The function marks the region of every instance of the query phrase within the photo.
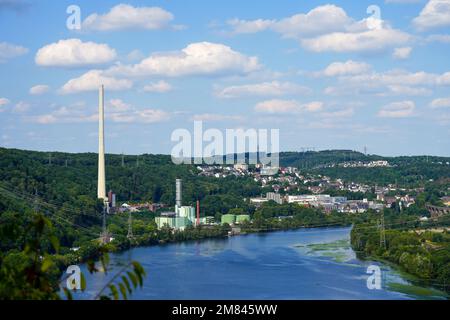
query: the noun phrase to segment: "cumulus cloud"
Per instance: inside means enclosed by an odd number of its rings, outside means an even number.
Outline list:
[[[255,111],[263,113],[290,113],[313,112],[320,111],[323,106],[323,102],[315,101],[303,104],[295,100],[288,100],[274,99],[272,100],[267,100],[259,103],[254,107]]]
[[[155,75],[173,77],[195,75],[215,75],[238,74],[246,74],[261,68],[257,57],[250,57],[233,50],[229,47],[221,44],[207,42],[191,43],[179,52],[154,54],[135,65],[121,65],[110,68],[109,72],[112,74],[123,74],[131,76],[150,76]]]
[[[92,70],[79,77],[70,80],[61,88],[61,92],[65,94],[72,93],[76,93],[86,91],[93,91],[98,90],[98,87],[103,84],[108,90],[115,91],[130,89],[133,84],[131,80],[125,79],[119,79],[109,76],[105,76],[101,70]]]
[[[379,117],[390,118],[404,118],[414,116],[415,104],[413,101],[401,101],[399,102],[395,102],[388,104],[384,106],[379,110],[378,115]]]
[[[396,59],[405,59],[409,58],[411,51],[412,53],[412,48],[410,47],[401,47],[399,48],[395,48],[393,53],[393,57]]]
[[[29,93],[32,95],[40,95],[45,93],[49,91],[50,87],[47,85],[37,85],[30,88]]]
[[[293,94],[308,94],[312,91],[309,88],[292,83],[286,82],[273,81],[271,82],[266,82],[254,84],[239,85],[226,87],[217,92],[216,95],[221,98],[236,98],[246,96],[277,96]]]
[[[450,26],[450,0],[430,0],[425,6],[420,13],[419,16],[413,19],[413,23],[419,31],[424,31],[430,29]]]
[[[147,92],[163,93],[168,92],[172,90],[172,86],[167,82],[163,80],[159,80],[161,81],[151,83],[147,85],[144,86],[144,91]]]
[[[87,17],[82,24],[82,30],[106,31],[110,31],[128,29],[136,29],[153,30],[166,28],[173,19],[173,14],[159,7],[136,7],[126,4],[119,4],[110,9],[108,13],[102,15],[95,13]]]
[[[243,20],[235,19],[228,21],[228,25],[232,28],[231,34],[248,33],[253,33],[266,30],[270,30],[281,34],[283,38],[291,38],[299,41],[302,46],[310,51],[319,52],[331,51],[336,52],[350,52],[373,51],[383,50],[389,47],[409,42],[411,38],[410,34],[391,28],[385,21],[371,17],[358,21],[348,16],[344,9],[334,5],[326,4],[328,5],[319,6],[306,13],[301,13],[285,18],[278,20],[259,19],[255,20]]]
[[[321,73],[326,76],[332,77],[336,76],[351,75],[361,74],[370,71],[371,67],[368,63],[360,62],[349,60],[345,62],[334,62],[327,66]]]
[[[432,100],[429,106],[432,108],[446,108],[450,107],[450,97],[448,98],[439,98]]]
[[[450,84],[450,73],[446,73],[441,75],[422,71],[416,72],[410,72],[403,70],[394,69],[383,72],[374,72],[342,76],[338,77],[338,82],[336,86],[327,87],[324,92],[328,95],[356,95],[354,94],[383,96],[396,95],[422,96],[432,94],[431,88],[437,85],[446,85]]]
[[[254,33],[266,30],[267,29],[272,26],[275,22],[275,20],[268,20],[260,19],[249,21],[237,19],[232,19],[227,22],[233,29],[232,33],[235,34],[247,34]]]
[[[234,19],[228,21],[228,25],[232,27],[232,33],[236,34],[243,33],[255,33],[269,29],[281,34],[284,38],[298,38],[304,36],[308,36],[326,33],[337,30],[336,28],[343,30],[351,21],[343,9],[334,5],[326,5],[317,7],[306,13],[301,13],[285,18],[278,20],[266,20],[262,19],[252,20],[244,20]]]
[[[24,47],[12,44],[5,42],[0,42],[0,63],[3,63],[9,60],[9,59],[17,57],[26,54],[28,51],[28,49]]]
[[[77,78],[72,79],[65,83],[61,89],[61,92],[64,94],[77,93],[87,91],[93,91],[98,90],[99,86],[103,84],[107,90],[114,91],[124,90],[129,89],[133,86],[133,82],[128,79],[120,79],[110,76],[105,75],[103,71],[99,70],[91,70],[81,76]]]
[[[380,29],[371,29],[360,32],[336,32],[323,35],[314,38],[302,39],[301,42],[302,46],[309,50],[316,52],[323,52],[330,51],[342,53],[349,52],[378,51],[399,44],[406,43],[411,40],[411,36],[406,33],[399,30],[388,28],[382,28]]]
[[[40,66],[51,67],[49,66],[58,67],[76,67],[93,65],[104,64],[110,62],[116,58],[116,51],[105,44],[99,44],[92,42],[83,42],[79,39],[68,39],[66,40],[61,40],[55,43],[50,44],[40,48],[36,54],[35,59],[36,64]]]

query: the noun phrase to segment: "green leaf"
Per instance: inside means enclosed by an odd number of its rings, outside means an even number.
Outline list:
[[[43,261],[41,266],[41,270],[42,272],[46,272],[53,264],[53,262],[50,257],[45,257]]]
[[[133,284],[134,288],[136,288],[138,284],[138,282],[137,278],[132,272],[128,271],[127,270],[127,274],[129,278]]]
[[[110,290],[112,295],[115,300],[119,300],[119,294],[117,289],[115,285],[111,284],[112,285],[109,285]]]
[[[86,288],[86,280],[84,275],[82,271],[80,274],[80,279],[81,281],[80,286],[81,284],[81,289],[83,292]]]
[[[127,300],[127,291],[123,283],[119,283],[119,288],[122,295],[125,300]]]
[[[60,243],[57,237],[55,236],[51,236],[50,239],[50,241],[52,245],[56,252],[58,252],[60,248]]]
[[[132,289],[131,288],[130,283],[127,277],[123,276],[121,278],[127,289],[130,294],[132,293]]]
[[[68,301],[69,300],[73,300],[73,297],[71,291],[64,287],[63,290]]]

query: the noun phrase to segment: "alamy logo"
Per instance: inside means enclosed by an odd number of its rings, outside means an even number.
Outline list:
[[[368,278],[367,281],[367,288],[370,290],[381,290],[381,279],[382,281],[381,274],[381,270],[379,266],[374,265],[370,265],[367,269],[366,273],[371,274]]]
[[[66,282],[66,286],[68,290],[80,290],[81,288],[81,271],[79,266],[75,265],[72,265],[67,268],[66,273],[71,275],[67,278]]]
[[[200,164],[204,163],[209,164],[224,164],[224,156],[226,164],[243,164],[248,160],[248,165],[257,163],[276,168],[279,166],[279,129],[226,129],[224,135],[220,129],[210,128],[203,131],[203,125],[202,121],[194,121],[194,128],[193,137],[187,129],[177,129],[172,132],[171,139],[172,142],[179,142],[172,148],[171,155],[173,163],[178,164]],[[245,156],[248,152],[248,158],[247,160]]]
[[[68,14],[70,14],[66,21],[66,25],[69,30],[80,30],[81,28],[81,10],[79,6],[75,5],[71,5],[67,7],[66,12]]]

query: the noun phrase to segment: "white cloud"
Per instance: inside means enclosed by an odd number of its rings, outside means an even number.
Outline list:
[[[387,85],[388,92],[384,95],[390,95],[390,94],[395,95],[399,95],[418,96],[423,96],[430,95],[432,94],[432,90],[426,88],[420,87],[416,87],[397,85],[389,85],[388,87]]]
[[[114,77],[104,75],[103,71],[99,70],[91,70],[79,77],[69,80],[61,89],[62,94],[76,93],[86,91],[91,91],[98,90],[99,86],[103,84],[106,90],[114,91],[130,89],[133,85],[132,81],[125,79],[118,79]]]
[[[422,31],[434,28],[438,28],[443,27],[450,26],[450,0],[430,0],[428,2],[420,13],[419,16],[413,19],[413,23],[417,29]]]
[[[236,19],[232,19],[227,22],[233,29],[232,33],[235,34],[245,34],[254,33],[266,30],[267,29],[274,24],[275,20],[268,20],[260,19],[249,21]]]
[[[76,67],[102,64],[110,62],[116,58],[116,51],[105,44],[99,44],[92,42],[83,42],[79,39],[68,39],[66,40],[61,40],[56,43],[49,44],[39,49],[35,57],[35,61],[37,65],[48,67],[50,66],[61,67]]]
[[[26,54],[28,51],[28,49],[24,47],[12,44],[5,42],[0,42],[0,63],[3,63],[12,58],[13,58]]]
[[[163,93],[168,92],[172,90],[172,86],[167,82],[163,80],[160,80],[160,81],[148,84],[149,85],[144,86],[144,91],[146,92],[150,92]]]
[[[121,99],[112,99],[109,101],[109,105],[107,109],[108,109],[114,112],[122,112],[126,111],[131,110],[131,105],[122,101]]]
[[[30,88],[29,93],[33,95],[38,95],[43,94],[49,91],[50,87],[47,85],[37,85]]]
[[[397,59],[405,59],[409,58],[411,51],[412,53],[412,48],[410,47],[401,47],[399,48],[395,48],[393,53],[393,57]]]
[[[121,65],[110,68],[109,72],[112,74],[124,74],[130,76],[145,76],[156,75],[173,77],[195,75],[213,75],[240,74],[246,74],[261,68],[257,57],[249,57],[233,50],[229,47],[221,44],[207,42],[191,43],[179,52],[154,54],[135,65]]]
[[[450,35],[444,34],[432,34],[434,35],[430,35],[425,39],[429,42],[437,42],[446,43],[450,43]]]
[[[432,94],[432,90],[434,86],[446,85],[450,85],[450,72],[441,75],[422,71],[416,72],[411,72],[403,70],[396,69],[383,72],[375,72],[352,75],[342,76],[338,77],[338,81],[337,85],[327,87],[323,92],[328,95],[354,95],[359,94],[364,95],[387,96],[396,95],[419,96],[424,96]]]
[[[399,102],[394,102],[384,106],[379,110],[378,115],[379,117],[392,118],[404,118],[414,116],[415,104],[413,101],[401,101]]]
[[[301,13],[285,18],[278,20],[267,20],[262,19],[252,20],[241,20],[237,19],[229,20],[228,23],[232,28],[232,33],[236,34],[243,33],[255,33],[269,29],[281,34],[284,38],[298,38],[304,36],[310,36],[335,31],[336,29],[343,30],[352,21],[343,9],[334,5],[324,5],[316,7],[307,13]]]
[[[301,42],[302,46],[309,50],[316,52],[323,52],[330,51],[342,53],[346,52],[379,51],[392,46],[405,43],[411,40],[411,36],[399,30],[388,28],[382,28],[380,29],[372,29],[360,32],[336,32],[323,35],[314,38],[302,39]]]
[[[438,85],[450,85],[450,72],[446,72],[438,77],[436,82],[437,82]]]
[[[135,110],[123,113],[112,113],[106,116],[114,122],[123,123],[152,123],[161,122],[169,120],[171,115],[167,112],[162,110],[155,109],[151,109],[147,108],[142,110]]]
[[[409,34],[392,28],[384,21],[370,17],[361,21],[357,21],[347,15],[344,9],[334,5],[326,4],[328,5],[319,6],[306,13],[301,13],[279,20],[267,20],[262,19],[252,20],[243,20],[235,19],[228,22],[232,29],[232,34],[245,33],[253,33],[267,30],[271,30],[281,34],[283,38],[290,38],[298,40],[303,47],[314,52],[322,52],[326,51],[343,52],[380,51],[390,47],[409,42],[412,38]]]
[[[244,96],[279,96],[289,94],[308,94],[312,91],[309,88],[292,83],[288,82],[271,81],[273,82],[268,82],[253,84],[230,86],[223,89],[216,93],[217,96],[221,98],[236,98]]]
[[[450,97],[448,98],[439,98],[435,99],[430,103],[430,107],[433,108],[445,108],[450,107]]]
[[[255,111],[265,113],[291,113],[310,112],[314,112],[319,111],[323,108],[323,103],[316,101],[302,104],[295,100],[286,100],[275,99],[271,100],[267,100],[259,103],[255,106]]]
[[[171,114],[162,110],[148,108],[138,109],[119,99],[111,99],[108,103],[105,109],[105,119],[117,123],[152,123],[170,120]],[[26,118],[28,121],[41,124],[66,123],[94,122],[98,121],[98,113],[96,112],[92,113],[83,106],[77,105],[73,105],[69,107],[62,106],[49,113],[35,116],[30,116]]]
[[[306,36],[310,36],[343,30],[352,22],[351,18],[347,16],[346,12],[342,8],[332,5],[326,4],[328,5],[319,6],[304,14],[300,13],[278,21],[273,27],[274,31],[281,33],[286,38],[297,38]]]
[[[153,30],[165,28],[174,18],[170,12],[158,7],[136,7],[126,4],[120,4],[115,6],[106,14],[102,15],[95,13],[87,17],[82,24],[82,30],[108,31],[128,29],[138,29]]]
[[[142,60],[145,56],[140,50],[136,49],[127,54],[127,60],[130,61],[135,61]]]
[[[350,108],[352,107],[348,108],[347,108],[340,110],[324,112],[323,111],[320,115],[321,117],[326,118],[336,119],[337,118],[347,118],[351,117],[354,113],[354,108]]]
[[[337,76],[349,75],[353,75],[360,74],[368,72],[372,68],[369,64],[361,62],[351,61],[353,60],[349,60],[345,62],[336,62],[329,64],[321,74],[332,77]]]
[[[30,107],[30,104],[23,101],[21,101],[14,105],[12,112],[13,111],[15,113],[23,113],[28,111]]]
[[[4,106],[5,106],[10,103],[10,100],[6,98],[0,98],[0,112],[1,112],[5,111]]]

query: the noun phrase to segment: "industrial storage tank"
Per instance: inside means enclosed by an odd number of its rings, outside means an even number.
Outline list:
[[[250,217],[251,216],[247,215],[243,214],[245,215],[237,215],[236,218],[236,223],[241,223],[245,221],[250,221]]]
[[[236,215],[232,214],[224,214],[226,215],[222,215],[221,219],[221,223],[224,224],[224,223],[233,224],[236,222]]]

